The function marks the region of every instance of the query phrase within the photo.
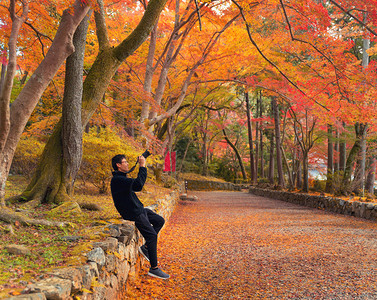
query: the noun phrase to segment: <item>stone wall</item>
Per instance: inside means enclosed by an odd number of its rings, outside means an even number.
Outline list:
[[[12,297],[6,299],[19,300],[42,300],[46,299],[57,300],[79,299],[84,300],[121,299],[125,292],[127,278],[130,274],[138,271],[140,267],[141,261],[139,258],[138,248],[142,245],[142,237],[135,227],[133,222],[121,220],[119,224],[110,224],[98,226],[98,231],[106,237],[100,242],[93,242],[90,251],[84,254],[86,263],[82,265],[57,269],[52,271],[45,275],[42,279],[27,286],[22,295]],[[179,198],[179,192],[174,190],[171,194],[162,199],[157,200],[156,204],[151,208],[168,220]]]
[[[263,189],[250,186],[249,192],[256,195],[289,202],[301,205],[346,215],[354,216],[376,221],[377,219],[377,204],[363,202],[353,201],[347,201],[342,199],[322,196],[315,196],[303,193],[292,193],[283,191]]]
[[[235,190],[240,191],[241,187],[238,185],[232,183],[226,182],[209,181],[199,180],[185,180],[185,184],[187,185],[187,189],[190,190],[230,190],[234,191]]]

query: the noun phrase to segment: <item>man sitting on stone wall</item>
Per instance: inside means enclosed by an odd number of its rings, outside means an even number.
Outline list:
[[[164,218],[144,206],[135,193],[142,190],[143,187],[147,178],[146,160],[144,156],[139,156],[138,161],[140,166],[137,178],[136,179],[128,178],[129,166],[126,157],[122,154],[118,154],[112,158],[113,176],[111,180],[111,191],[113,200],[116,208],[122,217],[124,219],[134,221],[136,227],[145,239],[145,244],[139,248],[140,253],[150,262],[151,267],[148,273],[148,275],[163,279],[168,279],[170,276],[162,271],[158,266],[157,257],[157,240],[158,234],[165,222]]]

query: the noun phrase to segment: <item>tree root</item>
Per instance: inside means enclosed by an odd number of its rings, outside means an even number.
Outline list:
[[[69,225],[65,222],[61,222],[51,221],[40,219],[36,219],[30,218],[22,214],[23,213],[16,212],[6,207],[1,209],[0,214],[0,220],[11,224],[18,222],[22,225],[27,226],[33,225],[36,226],[40,225],[44,226],[53,227],[63,227],[67,225]]]

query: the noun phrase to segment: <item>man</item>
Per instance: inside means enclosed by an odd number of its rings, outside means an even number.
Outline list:
[[[140,166],[137,178],[136,179],[128,178],[129,167],[125,155],[120,154],[112,157],[113,176],[111,180],[111,191],[113,200],[116,208],[122,217],[124,219],[134,221],[137,228],[145,239],[145,244],[139,248],[140,253],[149,261],[151,266],[148,275],[163,279],[168,279],[170,276],[162,271],[158,266],[157,257],[157,237],[160,230],[166,221],[161,216],[146,208],[144,206],[138,198],[135,192],[141,191],[145,183],[147,176],[146,160],[144,156],[139,156],[138,161]]]

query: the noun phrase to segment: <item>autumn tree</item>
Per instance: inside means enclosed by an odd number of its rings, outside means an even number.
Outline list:
[[[29,8],[26,1],[22,1],[22,16],[17,16],[16,1],[12,0],[9,7],[10,18],[12,21],[11,32],[9,38],[9,61],[1,98],[1,126],[0,131],[2,135],[0,142],[0,196],[1,204],[5,205],[4,199],[5,191],[5,183],[8,177],[10,167],[18,141],[33,110],[43,92],[61,65],[65,60],[74,50],[72,39],[74,33],[77,27],[88,11],[90,7],[78,0],[74,3],[72,9],[68,9],[64,11],[57,31],[54,39],[45,57],[27,82],[18,96],[13,102],[9,109],[11,87],[15,75],[17,54],[16,45],[18,34],[22,24],[25,22]]]
[[[85,80],[83,90],[81,120],[81,128],[85,127],[107,88],[113,75],[122,62],[140,46],[148,36],[166,2],[153,0],[148,3],[146,12],[133,32],[115,47],[110,44],[105,23],[105,13],[103,9],[96,12],[95,16],[97,27],[97,34],[100,47],[100,51]],[[9,142],[9,152],[3,152],[2,166],[6,172],[0,172],[6,176],[0,178],[5,182],[16,143],[32,110],[31,105],[25,113],[19,108],[17,109],[18,103],[22,101],[26,94],[36,103],[44,89],[39,84],[36,92],[35,87],[38,78],[46,78],[46,85],[52,77],[57,68],[74,49],[66,46],[72,44],[71,39],[76,28],[89,9],[89,7],[81,4],[81,1],[76,1],[72,16],[68,10],[63,14],[61,25],[58,30],[48,53],[35,73],[28,81],[18,98],[11,105],[18,117],[23,116],[23,122],[17,122],[17,134],[13,133],[12,125],[8,137],[13,141],[12,148]],[[59,122],[45,149],[50,149],[41,161],[32,181],[20,198],[27,201],[34,200],[33,205],[42,201],[51,202],[64,199],[67,188],[60,188],[62,178],[56,170],[61,170],[63,164],[61,142],[61,122]],[[47,69],[52,71],[46,72],[46,60],[49,64],[56,67]],[[34,94],[30,95],[29,87],[33,88]],[[55,47],[65,47],[64,51]],[[50,160],[51,156],[58,160]],[[2,191],[3,195],[4,184],[2,184]]]

